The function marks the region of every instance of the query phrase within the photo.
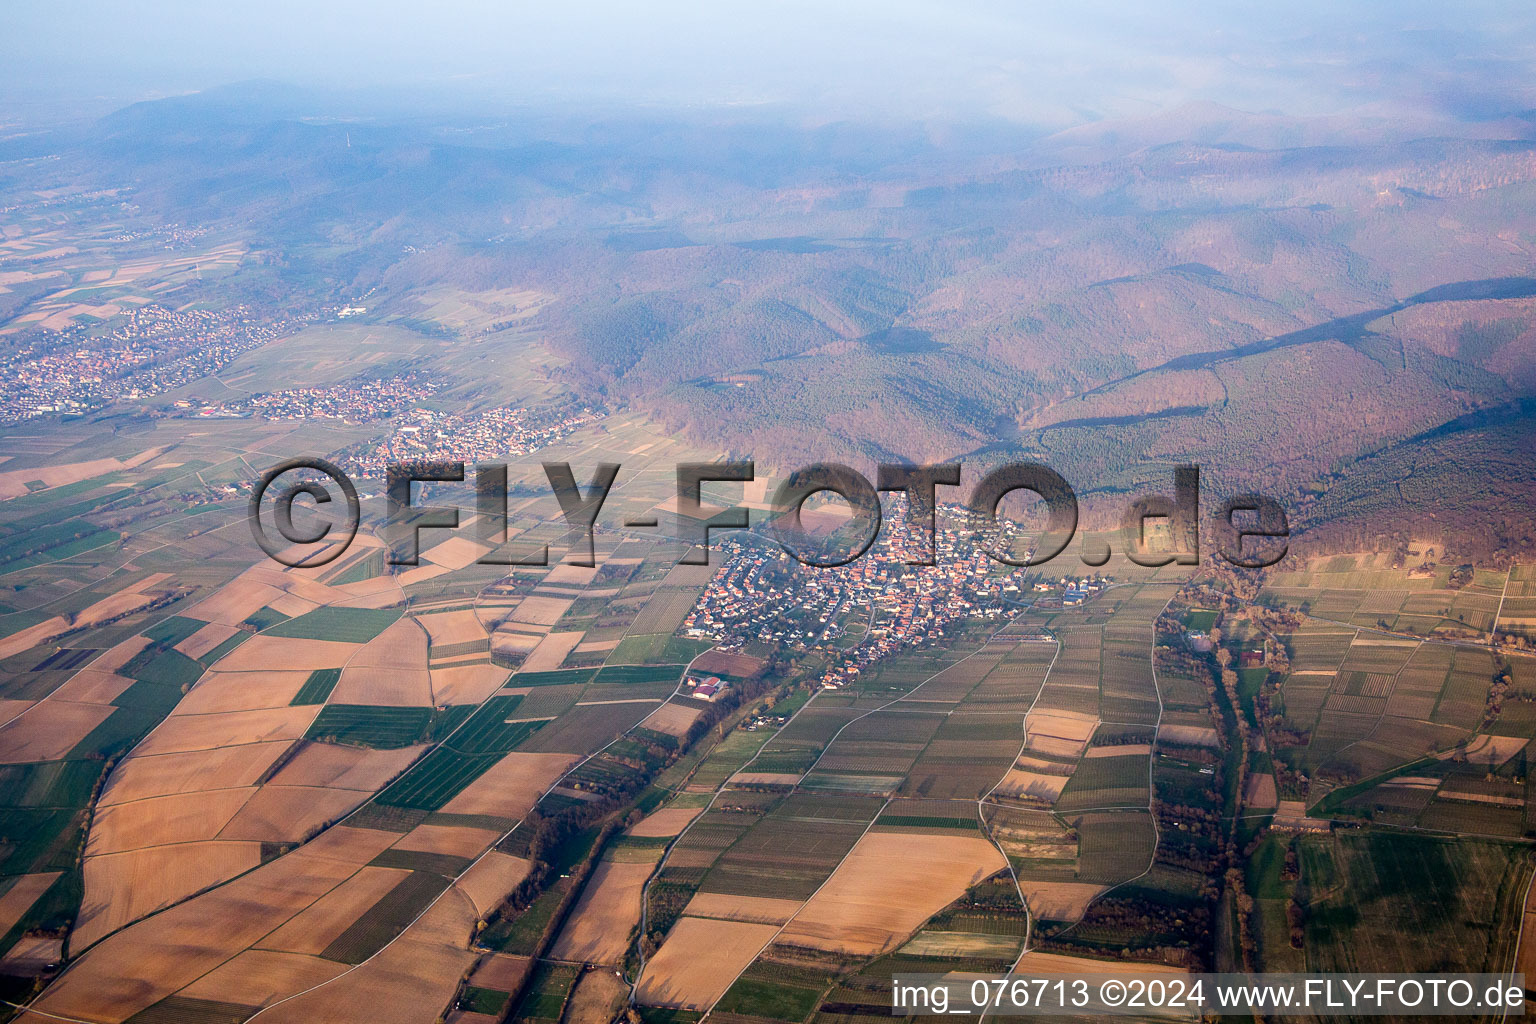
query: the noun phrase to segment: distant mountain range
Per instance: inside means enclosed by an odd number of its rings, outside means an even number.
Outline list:
[[[1134,122],[1100,123],[1042,137],[1012,127],[778,123],[771,115],[545,114],[457,121],[350,114],[299,90],[263,83],[130,107],[81,130],[11,137],[0,148],[13,181],[54,157],[53,178],[123,191],[145,214],[235,234],[282,257],[275,274],[320,295],[372,294],[370,314],[431,326],[429,293],[541,295],[536,312],[517,313],[563,361],[562,384],[585,396],[642,409],[700,442],[780,467],[820,459],[1046,460],[1079,486],[1091,519],[1184,461],[1200,463],[1212,494],[1258,489],[1283,497],[1320,545],[1413,536],[1482,557],[1514,554],[1536,537],[1531,398],[1536,381],[1536,127],[1530,119],[1289,118],[1200,104]]]

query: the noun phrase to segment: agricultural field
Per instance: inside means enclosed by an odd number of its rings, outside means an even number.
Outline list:
[[[488,637],[501,624],[553,616],[603,584],[596,573],[546,569],[547,585],[521,572],[519,587],[567,592],[473,611],[477,598],[411,597],[372,564],[364,554],[319,570],[250,569],[216,559],[169,592],[164,570],[103,576],[126,599],[64,647],[41,618],[14,630],[0,731],[6,834],[29,839],[4,846],[4,947],[33,963],[50,942],[70,962],[69,981],[48,987],[38,1008],[112,1023],[138,1013],[179,1014],[215,1004],[238,1020],[270,1006],[272,1015],[352,1020],[369,985],[431,1018],[449,1008],[453,982],[487,954],[473,945],[476,919],[514,924],[538,910],[518,903],[527,886],[569,895],[559,920],[588,921],[615,963],[627,954],[626,928],[613,931],[613,913],[639,915],[640,891],[660,850],[618,847],[598,861],[590,839],[578,886],[558,860],[533,860],[530,848],[549,858],[563,822],[614,814],[679,753],[680,738],[706,708],[665,703],[699,646],[671,641],[608,646],[586,671],[492,666]],[[560,1015],[559,990],[496,978],[468,992],[459,1010]],[[679,578],[653,615],[662,626],[692,602],[695,584]],[[632,546],[634,569],[657,563],[656,579],[667,580],[674,555],[651,542]],[[614,993],[589,985],[577,992],[600,1015]],[[445,593],[454,570],[414,586]],[[530,847],[518,829],[529,818],[541,823]]]
[[[1259,602],[1296,608],[1316,620],[1389,631],[1412,636],[1486,640],[1495,629],[1495,616],[1519,618],[1520,605],[1507,605],[1512,590],[1517,601],[1522,599],[1528,567],[1496,572],[1476,569],[1460,579],[1455,566],[1441,565],[1428,569],[1390,568],[1379,558],[1344,555],[1315,560],[1304,570],[1273,573],[1259,597]]]
[[[1442,862],[1416,848],[1357,849],[1350,837],[1309,837],[1299,882],[1255,853],[1259,947],[1288,964],[1275,923],[1295,892],[1316,893],[1317,932],[1349,924],[1312,880],[1343,871],[1370,893],[1425,876],[1456,883],[1466,897],[1395,921],[1377,907],[1354,929],[1424,928],[1491,964],[1509,950],[1475,929],[1499,930],[1524,868],[1508,853],[1531,832],[1526,747],[1536,735],[1536,675],[1459,633],[1521,618],[1525,574],[1418,583],[1389,598],[1390,570],[1334,567],[1270,579],[1261,606],[1309,610],[1274,635],[1286,669],[1243,668],[1235,710],[1213,702],[1197,662],[1168,660],[1159,623],[1184,579],[1172,570],[1126,570],[1080,604],[961,619],[941,643],[917,644],[876,660],[835,688],[815,684],[828,665],[879,634],[879,615],[817,651],[764,642],[725,649],[684,629],[716,569],[679,566],[666,542],[599,532],[596,569],[561,563],[555,503],[526,498],[510,528],[552,547],[554,565],[503,571],[475,565],[476,545],[432,537],[417,568],[389,569],[374,538],[330,567],[288,571],[257,565],[214,534],[181,539],[202,554],[197,572],[168,576],[167,525],[84,549],[62,543],[28,567],[40,611],[0,612],[5,674],[0,684],[1,964],[62,958],[70,969],[39,993],[38,1010],[106,1023],[201,1014],[214,1005],[225,1018],[364,1020],[372,1000],[394,999],[402,1018],[597,1024],[631,993],[649,1019],[686,1022],[704,1013],[789,1023],[862,1017],[893,970],[932,966],[1001,969],[1022,954],[1070,958],[1195,949],[1208,922],[1216,839],[1205,829],[1166,828],[1170,807],[1241,805],[1251,828],[1275,814],[1478,838],[1474,856]],[[622,456],[650,444],[613,507],[641,515],[666,504],[678,444],[632,419],[561,442],[574,460]],[[1306,742],[1250,751],[1247,787],[1231,796],[1231,712],[1256,717],[1264,706]],[[1264,640],[1246,621],[1208,600],[1182,619],[1183,629],[1222,630],[1236,656]],[[725,679],[743,698],[709,703],[687,696],[689,677]],[[115,470],[50,489],[106,504]],[[231,460],[184,459],[188,471],[234,481]],[[1505,700],[1490,707],[1490,686],[1508,669]],[[1381,876],[1393,856],[1405,865],[1399,882]],[[1157,923],[1132,942],[1131,917]],[[160,487],[185,484],[173,466]]]
[[[1513,639],[1522,638],[1527,642],[1536,641],[1536,564],[1520,564],[1511,570],[1497,610],[1496,631]]]
[[[990,914],[1011,915],[1021,935],[1027,909],[1075,920],[1104,888],[1147,871],[1154,850],[1148,779],[1159,701],[1152,663],[1152,623],[1173,594],[1174,584],[1108,592],[1092,616],[1077,611],[1041,617],[1035,627],[996,631],[958,657],[922,654],[884,664],[849,695],[821,692],[765,740],[742,746],[731,773],[707,771],[717,756],[706,759],[691,789],[716,791],[710,806],[671,845],[647,894],[648,928],[662,938],[657,955],[646,960],[637,993],[654,1006],[709,1008],[720,987],[679,970],[685,948],[706,921],[771,926],[788,948],[856,961],[901,949],[901,955],[1012,959],[1020,940],[994,934],[998,922],[923,929],[924,922],[980,885],[988,894]],[[777,998],[774,987],[750,980],[778,956],[769,949],[754,962],[715,1010],[796,1020],[817,1004],[820,985]],[[1007,785],[1023,776],[1061,780],[1045,799]],[[889,899],[897,891],[923,891],[931,901]],[[1103,705],[1120,717],[1100,720]],[[946,866],[936,887],[934,865]]]
[[[390,609],[370,609],[327,606],[275,625],[265,633],[271,636],[365,644],[374,639],[399,618],[398,612]]]
[[[980,836],[927,835],[874,831],[861,838],[834,873],[784,929],[782,937],[785,942],[841,953],[871,955],[890,950],[914,932],[916,926],[981,880],[1006,867],[1006,860],[993,844]],[[900,902],[889,899],[894,891],[909,894]]]
[[[1482,648],[1307,621],[1299,631],[1277,635],[1288,656],[1287,671],[1268,682],[1260,679],[1283,744],[1272,753],[1280,765],[1311,778],[1309,802],[1334,814],[1358,815],[1399,825],[1416,824],[1435,829],[1517,836],[1523,834],[1524,794],[1474,793],[1460,784],[1445,785],[1446,775],[1496,774],[1523,778],[1523,758],[1516,760],[1534,734],[1519,689],[1491,705],[1494,688],[1525,677],[1524,658],[1505,660]],[[1480,814],[1488,819],[1484,828],[1474,826]]]
[[[1299,838],[1300,878],[1292,884],[1275,879],[1265,891],[1264,914],[1286,912],[1277,898],[1287,890],[1302,907],[1306,940],[1305,971],[1376,971],[1391,968],[1418,971],[1502,971],[1509,964],[1519,927],[1530,870],[1519,848],[1507,844],[1383,833],[1343,833],[1330,837]],[[1374,937],[1370,944],[1351,942],[1344,936],[1363,927]],[[1401,898],[1410,889],[1416,893],[1413,899]]]

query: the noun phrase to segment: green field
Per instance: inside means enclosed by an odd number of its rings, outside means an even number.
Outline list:
[[[716,1012],[733,1013],[775,1020],[796,1022],[804,1020],[818,1005],[821,990],[792,985],[782,981],[759,980],[742,977],[737,979],[715,1007]]]
[[[331,741],[380,748],[395,748],[412,745],[421,739],[431,723],[433,715],[432,709],[421,707],[384,707],[364,705],[325,705],[306,733],[306,738]]]
[[[280,623],[288,621],[290,617],[269,607],[265,607],[247,617],[243,622],[259,631],[268,629]]]
[[[381,805],[431,810],[439,808],[501,758],[501,752],[467,754],[440,745],[429,753],[398,779],[383,790],[376,799]]]
[[[290,706],[298,706],[324,704],[341,677],[341,669],[314,669],[290,702]]]
[[[482,940],[488,947],[510,954],[531,956],[536,952],[540,942],[569,893],[569,881],[561,879],[557,881],[537,897],[533,903],[514,916],[501,918],[483,933]]]
[[[742,768],[774,734],[769,732],[747,732],[738,730],[731,733],[720,743],[716,745],[696,771],[691,780],[694,785],[713,789],[723,784],[727,778]]]
[[[509,994],[498,990],[466,985],[459,997],[459,1007],[467,1012],[489,1015],[499,1015],[509,1002]]]
[[[541,962],[536,968],[520,1001],[511,1019],[518,1021],[547,1022],[560,1020],[566,1002],[579,975],[579,967]]]
[[[450,743],[455,750],[468,754],[478,754],[510,751],[545,723],[537,721],[506,721],[516,713],[523,699],[521,695],[502,695],[489,698],[451,737]]]
[[[142,635],[149,637],[154,644],[164,647],[173,647],[189,637],[207,623],[197,619],[181,616],[171,616],[142,631]]]
[[[119,673],[143,682],[161,685],[179,690],[196,682],[203,672],[203,667],[196,661],[174,650],[151,645],[136,655],[123,666]]]
[[[1364,831],[1301,839],[1301,894],[1305,909],[1307,970],[1420,972],[1431,971],[1501,972],[1508,969],[1530,867],[1521,847],[1479,840],[1426,838],[1395,833]]]
[[[1193,609],[1185,616],[1185,624],[1187,628],[1194,631],[1207,632],[1214,627],[1218,613],[1214,610],[1202,609]]]
[[[600,684],[638,684],[668,682],[676,682],[681,676],[685,666],[680,664],[674,665],[612,665],[599,669],[594,682]]]
[[[471,858],[450,854],[391,848],[382,852],[370,862],[371,866],[398,868],[452,878],[458,876],[474,862]]]
[[[578,684],[584,684],[592,680],[596,673],[594,669],[576,669],[572,670],[558,670],[539,672],[523,672],[515,673],[509,682],[518,686],[529,686],[533,687]]]
[[[361,915],[319,954],[324,958],[350,964],[362,963],[398,935],[450,885],[449,879],[428,871],[413,871],[376,903]]]
[[[270,636],[358,643],[365,643],[375,637],[400,617],[399,609],[369,609],[334,607],[323,607],[280,623],[268,629],[266,635]]]
[[[625,636],[610,654],[607,660],[610,666],[637,666],[660,661],[670,638],[668,634],[644,634]]]
[[[882,814],[877,821],[877,828],[902,829],[927,829],[972,831],[980,829],[979,819],[972,817],[954,816]]]

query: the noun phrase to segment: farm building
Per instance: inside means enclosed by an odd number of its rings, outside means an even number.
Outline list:
[[[711,676],[694,685],[691,694],[694,698],[706,701],[714,701],[728,689],[728,684],[716,676]]]

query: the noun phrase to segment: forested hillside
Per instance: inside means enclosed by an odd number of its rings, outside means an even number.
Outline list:
[[[1536,537],[1529,460],[1511,459],[1499,501],[1458,501],[1487,461],[1455,454],[1526,448],[1536,365],[1536,130],[1529,120],[1400,122],[1252,115],[1204,104],[1137,121],[1089,125],[1043,138],[1015,128],[972,131],[960,145],[921,130],[833,124],[805,129],[751,116],[580,122],[552,117],[452,126],[314,117],[304,94],[246,87],[139,105],[83,129],[11,138],[0,145],[13,170],[130,198],[134,212],[206,226],[259,224],[261,256],[222,286],[254,297],[299,291],[330,302],[366,301],[369,317],[442,339],[485,338],[516,325],[555,359],[559,383],[583,401],[642,412],[697,443],[781,470],[813,460],[1045,460],[1073,481],[1091,522],[1117,515],[1126,492],[1167,481],[1169,465],[1198,462],[1208,495],[1261,490],[1281,498],[1316,538],[1418,536],[1473,556],[1509,556],[1507,537]],[[476,375],[503,371],[479,361],[454,393],[477,395]],[[6,298],[25,309],[28,281]]]

